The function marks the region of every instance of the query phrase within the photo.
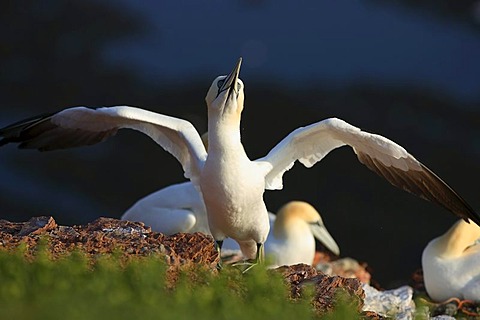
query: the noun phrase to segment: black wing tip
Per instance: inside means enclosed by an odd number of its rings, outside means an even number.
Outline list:
[[[462,218],[468,223],[470,223],[472,221],[477,225],[480,227],[480,216],[477,212],[473,211],[471,211],[469,216]]]
[[[423,169],[426,171],[435,178],[439,180],[446,186],[450,189],[450,190],[457,198],[463,206],[464,210],[461,212],[456,214],[458,215],[464,219],[468,224],[470,219],[471,222],[472,221],[479,226],[480,226],[480,215],[474,210],[472,206],[470,206],[466,200],[461,196],[448,184],[437,175],[430,169],[422,163],[420,163]],[[451,211],[448,207],[447,210]]]
[[[468,222],[469,219],[480,226],[480,215],[449,185],[420,161],[421,170],[417,172],[422,176],[416,178],[412,176],[413,180],[403,180],[402,174],[398,174],[397,169],[389,170],[381,170],[387,168],[366,153],[358,153],[359,160],[370,169],[387,180],[393,185],[397,187],[438,205]],[[435,189],[425,188],[425,181],[432,181],[432,188],[436,185]],[[439,186],[444,191],[438,194],[436,190]],[[447,200],[437,197],[443,193]],[[416,186],[422,189],[415,190]]]
[[[470,214],[467,218],[475,222],[476,224],[480,226],[480,216],[478,212],[477,212],[472,208],[467,204],[469,203],[465,203],[468,207],[470,210]]]

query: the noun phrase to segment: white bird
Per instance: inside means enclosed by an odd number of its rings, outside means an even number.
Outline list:
[[[246,257],[257,262],[263,255],[263,246],[269,231],[268,213],[263,198],[264,189],[282,189],[282,175],[298,161],[310,168],[334,149],[346,145],[351,146],[361,162],[396,186],[440,205],[464,219],[471,219],[480,225],[480,217],[456,192],[402,147],[382,136],[365,132],[339,119],[331,118],[294,130],[271,150],[265,157],[252,161],[247,157],[240,138],[240,121],[244,103],[244,84],[238,77],[241,63],[240,58],[235,68],[228,76],[220,76],[215,79],[207,93],[206,100],[208,111],[208,155],[198,133],[188,121],[159,114],[137,108],[124,106],[93,109],[82,107],[73,107],[53,114],[30,118],[0,129],[1,145],[11,142],[20,142],[19,148],[35,148],[41,150],[50,150],[98,143],[115,134],[119,129],[128,128],[140,131],[147,135],[178,159],[186,175],[201,192],[206,206],[210,230],[216,242],[219,253],[224,239],[230,237],[237,241]]]
[[[170,235],[181,232],[186,233],[203,232],[201,233],[210,234],[206,210],[203,200],[199,192],[191,182],[184,182],[165,187],[139,200],[124,213],[121,218],[122,220],[139,221],[144,223],[154,231]]]
[[[142,198],[124,212],[121,218],[123,220],[138,221],[142,222],[151,227],[153,231],[169,235],[177,233],[188,233],[201,232],[206,234],[210,234],[206,210],[202,197],[192,182],[189,181],[165,187]],[[206,148],[208,147],[208,137],[205,132],[201,137],[203,143]]]
[[[423,251],[422,258],[422,264],[425,287],[428,294],[434,301],[444,301],[453,297],[472,300],[480,302],[480,243],[476,242],[480,237],[480,227],[472,223],[468,223],[463,220],[459,220],[444,234],[430,241]]]
[[[291,201],[281,207],[277,214],[273,227],[273,231],[269,233],[265,246],[265,255],[274,266],[289,265],[300,263],[312,265],[315,255],[315,237],[328,249],[335,254],[339,256],[340,250],[335,241],[326,228],[320,215],[316,209],[308,203],[301,201]]]

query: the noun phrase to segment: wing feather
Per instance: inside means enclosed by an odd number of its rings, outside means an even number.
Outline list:
[[[47,151],[95,144],[103,141],[116,134],[118,130],[126,128],[139,131],[147,135],[163,148],[177,158],[185,172],[185,176],[195,182],[206,158],[206,152],[198,133],[190,122],[184,120],[156,113],[135,107],[118,106],[116,107],[106,107],[94,109],[83,107],[76,107],[65,109],[59,112],[30,118],[0,129],[0,146],[9,143],[19,143],[20,148],[37,149],[41,151]]]
[[[394,142],[382,136],[363,131],[339,119],[331,118],[295,130],[274,147],[265,157],[255,160],[266,169],[267,173],[265,179],[266,189],[282,189],[282,175],[292,167],[297,160],[307,167],[311,167],[317,162],[323,159],[330,151],[345,145],[352,147],[360,162],[395,186],[439,205],[466,220],[470,219],[480,225],[480,216],[446,183],[428,168],[417,160],[402,147]]]

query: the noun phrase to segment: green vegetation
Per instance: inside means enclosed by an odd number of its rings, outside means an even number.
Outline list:
[[[19,249],[11,254],[0,250],[0,319],[197,319],[311,319],[318,318],[310,302],[312,294],[306,294],[307,298],[293,301],[288,298],[288,289],[280,275],[257,267],[253,273],[241,274],[236,268],[226,268],[218,274],[207,269],[198,267],[187,267],[178,273],[168,272],[162,256],[143,257],[126,260],[121,254],[100,256],[93,261],[82,253],[74,251],[71,255],[52,261],[45,250],[41,248],[34,259],[25,259],[25,249]],[[325,319],[354,319],[356,314],[347,308],[338,307],[339,314],[326,315]]]

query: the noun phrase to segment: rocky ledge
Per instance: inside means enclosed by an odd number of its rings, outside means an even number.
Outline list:
[[[176,270],[183,266],[191,264],[199,264],[211,269],[215,273],[219,258],[214,246],[213,237],[200,233],[189,234],[181,233],[170,236],[154,232],[142,223],[125,221],[109,218],[100,218],[86,225],[74,226],[62,226],[57,224],[53,217],[33,217],[27,222],[19,223],[0,220],[0,249],[7,250],[12,250],[22,244],[26,246],[26,256],[33,256],[38,245],[43,242],[47,244],[48,249],[53,259],[79,249],[89,255],[108,254],[118,252],[126,256],[160,254],[164,255],[169,268],[169,272],[174,280]],[[284,266],[271,271],[281,273],[291,288],[291,298],[296,299],[300,297],[305,287],[309,286],[314,288],[313,306],[322,313],[332,310],[335,306],[336,293],[340,290],[349,295],[353,307],[361,311],[365,295],[360,280],[353,278],[345,278],[338,276],[329,276],[308,265],[299,264],[292,266]],[[364,313],[366,318],[375,319],[382,318],[374,313]]]

